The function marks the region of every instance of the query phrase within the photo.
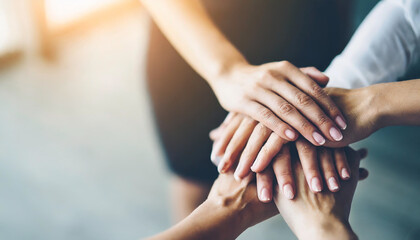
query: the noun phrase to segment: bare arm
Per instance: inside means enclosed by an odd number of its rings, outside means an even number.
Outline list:
[[[380,129],[388,126],[403,125],[420,125],[420,79],[408,81],[378,84],[363,88],[350,90],[335,88],[327,89],[328,93],[342,110],[349,122],[349,127],[345,134],[345,138],[341,143],[327,142],[326,145],[332,147],[341,147],[363,139],[367,137],[374,132]]]
[[[274,203],[265,204],[260,202],[257,197],[256,186],[251,181],[253,176],[248,177],[241,182],[236,182],[233,177],[233,172],[221,174],[215,182],[207,199],[204,203],[200,205],[197,209],[181,222],[164,232],[149,239],[151,240],[158,239],[190,240],[195,239],[205,240],[208,239],[215,240],[222,239],[220,240],[236,239],[243,231],[252,226],[277,214],[278,211]]]
[[[223,34],[211,20],[199,0],[142,0],[142,2],[171,43],[193,68],[209,83],[223,108],[229,111],[245,114],[262,123],[281,137],[290,141],[297,140],[298,132],[315,145],[323,145],[326,139],[333,141],[340,141],[342,137],[340,129],[345,129],[345,121],[341,113],[334,103],[318,84],[292,64],[286,61],[269,63],[258,66],[250,65],[244,57]],[[329,79],[321,75],[322,82],[325,84]]]

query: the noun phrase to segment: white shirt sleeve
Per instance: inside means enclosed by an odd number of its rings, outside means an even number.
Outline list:
[[[367,86],[377,83],[395,81],[405,73],[410,65],[414,63],[420,56],[420,0],[383,0],[372,10],[360,26],[343,52],[335,58],[325,72],[330,78],[329,87],[356,88]]]

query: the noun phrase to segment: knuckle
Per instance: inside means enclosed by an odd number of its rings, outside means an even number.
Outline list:
[[[324,125],[330,122],[329,119],[326,115],[323,114],[319,116],[318,119],[318,124],[320,125]]]
[[[261,118],[265,120],[270,119],[272,117],[272,113],[269,109],[265,108],[261,108],[258,113]]]
[[[261,149],[261,153],[262,157],[268,157],[271,153],[272,152],[271,148],[267,147],[268,146],[263,146]]]
[[[295,97],[296,97],[297,103],[301,106],[306,106],[312,103],[312,99],[307,95],[301,92],[300,92],[298,93],[297,93]]]
[[[279,112],[284,115],[287,115],[293,112],[294,111],[294,107],[289,103],[286,103],[284,102],[279,104]]]
[[[292,65],[289,61],[285,60],[279,62],[279,67],[287,68],[291,66]]]
[[[300,148],[300,151],[305,154],[312,153],[314,150],[312,146],[308,144],[302,144]]]
[[[303,121],[300,125],[302,130],[303,129],[305,131],[311,131],[312,129],[312,128],[311,124],[307,121]]]
[[[262,74],[261,81],[265,81],[274,77],[274,72],[270,69],[265,70]]]
[[[318,84],[314,83],[311,87],[311,91],[312,95],[316,98],[322,98],[326,97],[326,93],[325,92]]]

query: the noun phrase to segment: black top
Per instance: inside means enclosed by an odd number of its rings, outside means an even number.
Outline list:
[[[335,56],[341,52],[349,37],[349,16],[351,1],[347,0],[204,0],[203,2],[211,18],[226,36],[252,64],[260,64],[274,61],[287,60],[299,67],[314,66],[324,70]],[[152,24],[150,34],[147,71],[147,79],[155,116],[160,135],[168,160],[169,165],[173,172],[184,177],[202,181],[212,181],[217,174],[209,159],[211,148],[211,142],[208,137],[208,132],[220,124],[226,113],[219,105],[214,95],[203,78],[197,75],[168,42],[156,26]]]

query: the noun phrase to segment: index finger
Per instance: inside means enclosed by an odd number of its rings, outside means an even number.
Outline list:
[[[318,103],[321,108],[326,112],[326,114],[330,116],[341,129],[346,129],[347,125],[345,119],[343,115],[337,106],[323,89],[313,80],[299,69],[292,65],[291,65],[286,73],[286,77],[297,87],[303,91],[307,94]],[[297,81],[293,80],[297,78]]]

